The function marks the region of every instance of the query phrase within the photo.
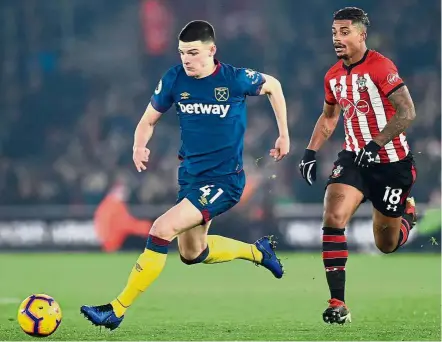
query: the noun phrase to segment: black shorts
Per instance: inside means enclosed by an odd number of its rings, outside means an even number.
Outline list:
[[[399,217],[403,215],[405,208],[407,198],[416,179],[416,172],[415,163],[411,152],[403,159],[397,162],[377,164],[368,168],[363,168],[357,167],[354,163],[356,153],[343,150],[338,154],[338,158],[334,163],[334,168],[328,180],[327,185],[335,183],[346,184],[356,188],[362,192],[364,196],[363,203],[368,199],[372,202],[374,208],[386,216],[391,217]]]

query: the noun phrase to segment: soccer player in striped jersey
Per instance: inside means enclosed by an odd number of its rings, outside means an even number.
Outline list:
[[[316,180],[316,153],[334,131],[342,111],[345,133],[345,139],[342,150],[339,154],[327,183],[324,201],[325,205],[323,219],[323,259],[327,280],[331,295],[328,308],[323,313],[324,322],[342,324],[351,320],[350,314],[344,298],[346,272],[345,268],[348,255],[345,227],[361,203],[368,199],[373,204],[373,228],[376,246],[384,253],[393,253],[407,241],[409,233],[416,221],[415,206],[414,200],[408,196],[416,178],[415,163],[406,139],[405,131],[415,118],[415,109],[409,92],[393,62],[376,51],[368,49],[366,45],[367,29],[370,23],[367,14],[361,9],[353,7],[346,7],[334,13],[332,31],[334,48],[339,60],[327,72],[324,79],[325,97],[323,111],[316,124],[309,144],[299,165],[302,176],[310,186]]]

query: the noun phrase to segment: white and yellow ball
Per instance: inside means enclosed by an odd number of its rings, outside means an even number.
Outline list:
[[[62,320],[62,313],[59,304],[51,297],[45,294],[36,294],[30,296],[23,301],[20,306],[18,312],[18,322],[23,331],[30,336],[41,337],[49,336],[56,331]]]

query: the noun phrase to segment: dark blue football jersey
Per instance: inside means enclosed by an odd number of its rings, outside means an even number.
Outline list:
[[[182,161],[182,165],[191,176],[208,178],[231,174],[240,171],[243,166],[242,156],[244,136],[246,127],[246,96],[258,96],[265,81],[263,75],[250,69],[238,68],[216,61],[216,70],[209,76],[199,79],[187,76],[182,65],[175,66],[167,71],[160,81],[151,99],[151,104],[158,111],[164,114],[174,103],[180,124],[182,145],[180,149],[179,156]]]

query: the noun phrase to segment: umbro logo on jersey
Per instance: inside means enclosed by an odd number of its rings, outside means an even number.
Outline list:
[[[188,92],[184,92],[180,94],[180,96],[182,100],[186,100],[189,99],[190,95]]]
[[[189,104],[183,104],[179,102],[178,101],[178,105],[182,113],[191,114],[209,114],[220,115],[220,118],[225,118],[230,108],[230,105],[208,104],[197,103]]]

